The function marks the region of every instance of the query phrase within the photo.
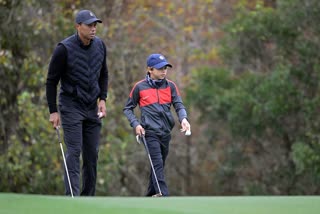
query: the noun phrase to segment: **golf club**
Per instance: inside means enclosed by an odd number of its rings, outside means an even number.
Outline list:
[[[56,128],[56,132],[58,137],[58,141],[59,141],[62,154],[65,168],[66,173],[68,181],[71,194],[72,198],[74,197],[73,195],[73,191],[71,185],[70,179],[67,166],[65,157],[62,144],[60,139],[60,135],[59,128]]]
[[[135,136],[137,137],[137,141],[140,145],[140,139],[142,138],[143,143],[147,153],[149,159],[153,174],[155,178],[156,182],[159,192],[159,193],[162,197],[162,194],[159,184],[155,171],[151,158],[149,150],[146,142],[145,137],[143,134],[142,137],[141,136],[139,140],[139,135]]]

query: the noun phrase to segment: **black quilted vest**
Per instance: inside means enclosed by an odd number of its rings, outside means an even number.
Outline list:
[[[91,42],[90,46],[84,46],[76,34],[67,38],[61,42],[67,49],[67,71],[61,78],[61,95],[71,96],[76,99],[88,105],[95,104],[97,100],[100,93],[99,83],[98,82],[102,65],[104,58],[104,49],[103,44],[100,38],[96,37]]]

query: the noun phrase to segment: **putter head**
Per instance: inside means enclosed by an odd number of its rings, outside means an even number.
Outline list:
[[[154,195],[151,196],[154,197],[162,197],[163,196],[162,193],[158,193]]]

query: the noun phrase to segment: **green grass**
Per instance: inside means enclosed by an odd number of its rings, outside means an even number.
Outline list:
[[[19,194],[12,194],[0,193],[0,214],[60,214],[64,213],[81,214],[86,214],[90,213],[95,214],[170,214],[261,214],[320,214],[320,196],[257,196],[247,197],[241,196],[229,197],[177,197],[157,198],[135,197],[82,197],[72,198],[64,196],[29,195]]]

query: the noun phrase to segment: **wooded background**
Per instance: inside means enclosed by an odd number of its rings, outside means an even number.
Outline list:
[[[315,195],[320,193],[320,118],[319,114],[320,94],[319,82],[320,74],[320,1],[316,0],[160,0],[94,0],[90,1],[76,0],[0,0],[0,192],[64,195],[62,158],[57,137],[49,121],[49,114],[45,94],[45,83],[51,55],[58,42],[75,32],[74,16],[80,9],[90,9],[104,22],[98,25],[97,35],[105,41],[108,51],[107,56],[110,80],[107,104],[108,115],[103,121],[98,169],[97,196],[143,196],[146,191],[149,163],[143,146],[136,143],[134,133],[122,111],[133,84],[144,77],[146,72],[146,59],[149,54],[157,52],[163,53],[174,67],[168,73],[168,78],[178,84],[188,111],[192,129],[192,136],[187,137],[180,133],[178,123],[174,129],[166,169],[166,175],[171,195],[181,196],[190,195]]]

